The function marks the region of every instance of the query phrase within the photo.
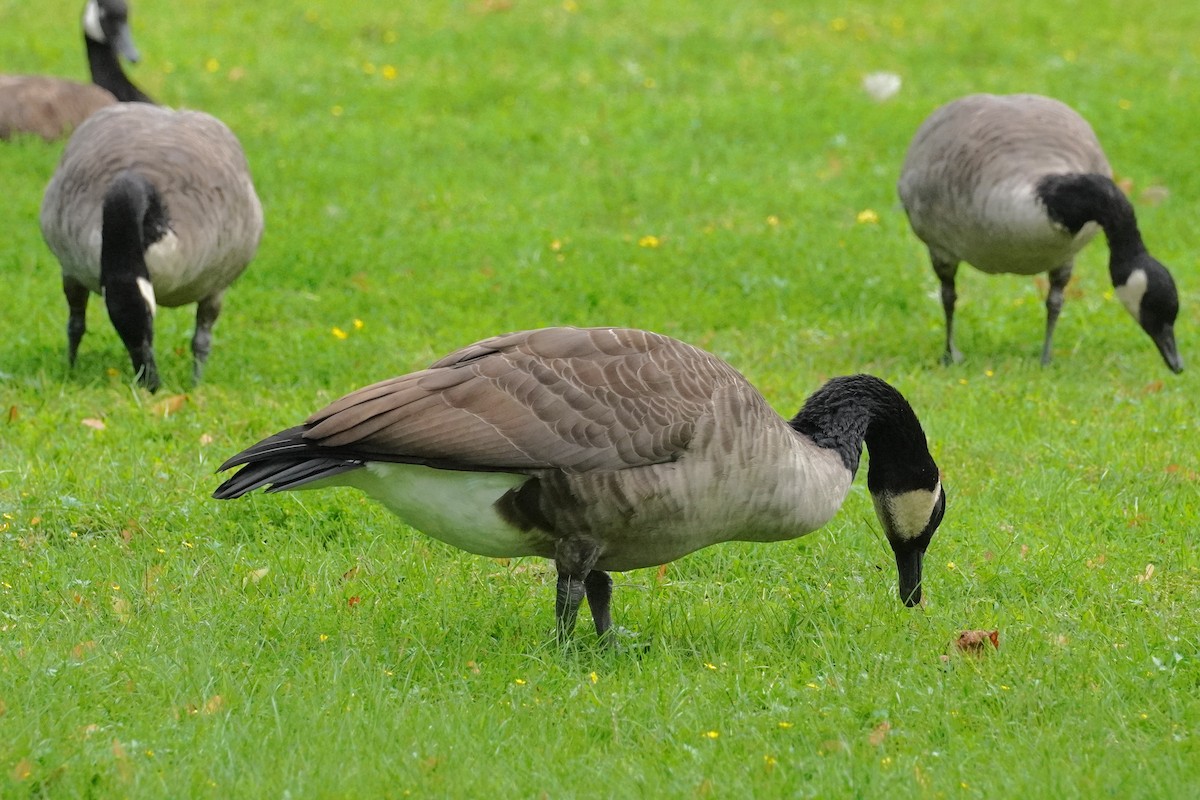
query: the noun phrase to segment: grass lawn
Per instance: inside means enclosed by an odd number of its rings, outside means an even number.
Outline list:
[[[260,255],[227,296],[204,384],[190,386],[191,308],[160,312],[156,337],[164,388],[154,396],[132,387],[127,356],[96,298],[75,371],[65,368],[65,309],[55,261],[39,235],[37,208],[63,145],[24,140],[0,144],[0,275],[0,797],[1146,797],[1200,797],[1200,433],[1200,268],[1197,261],[1200,5],[1156,2],[1061,4],[1016,0],[995,11],[948,0],[785,4],[488,0],[381,3],[133,0],[134,80],[159,101],[217,114],[242,138],[266,212]],[[460,553],[416,533],[351,491],[210,500],[222,459],[356,387],[423,366],[448,350],[494,333],[551,324],[632,325],[674,335],[725,356],[788,417],[827,376],[866,370],[895,383],[917,408],[945,477],[949,509],[925,565],[926,607],[908,611],[897,601],[894,566],[861,476],[839,516],[823,530],[795,543],[712,547],[666,567],[615,575],[614,616],[650,643],[644,654],[603,651],[586,624],[565,653],[553,643],[553,570],[536,558],[501,562]],[[1054,364],[1040,367],[1045,280],[960,271],[957,340],[966,362],[944,369],[938,284],[896,198],[895,181],[912,131],[936,105],[971,91],[1039,91],[1068,101],[1090,120],[1135,201],[1147,245],[1173,272],[1182,294],[1177,339],[1189,371],[1174,377],[1110,291],[1102,237],[1081,255],[1056,336]],[[0,70],[86,77],[76,0],[0,1]],[[998,629],[1000,648],[965,656],[952,644],[963,629]],[[879,103],[861,85],[874,70],[900,75],[901,92]]]

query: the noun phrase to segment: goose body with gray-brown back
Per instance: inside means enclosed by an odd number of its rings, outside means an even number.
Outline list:
[[[82,24],[92,83],[88,84],[45,75],[0,75],[0,140],[20,134],[36,135],[48,141],[63,137],[99,108],[119,102],[154,102],[129,80],[120,63],[121,56],[135,63],[140,59],[129,29],[129,10],[125,0],[88,0],[83,11]]]
[[[909,146],[897,188],[915,234],[927,245],[933,268],[939,278],[946,323],[945,362],[950,363],[963,358],[954,343],[955,275],[962,260],[987,273],[1048,274],[1047,321],[1041,361],[1050,363],[1053,333],[1077,253],[1102,229],[1110,248],[1109,276],[1121,302],[1153,341],[1169,368],[1178,373],[1184,367],[1176,347],[1173,327],[1178,311],[1178,294],[1170,272],[1145,250],[1132,205],[1112,180],[1112,169],[1090,125],[1070,107],[1056,100],[1036,95],[975,95],[960,98],[935,110],[920,127]]]
[[[263,230],[263,215],[241,144],[224,122],[199,111],[175,111],[139,102],[105,107],[91,116],[72,136],[43,198],[40,219],[44,239],[61,264],[63,287],[69,308],[68,355],[73,364],[84,332],[88,293],[102,293],[112,321],[128,350],[136,373],[150,390],[160,383],[153,351],[153,319],[157,305],[172,307],[197,303],[196,322],[192,343],[195,381],[199,379],[210,350],[212,332],[225,292],[255,255]]]
[[[921,560],[946,505],[938,472],[915,414],[898,391],[882,380],[863,375],[834,379],[813,395],[793,421],[783,420],[739,372],[713,355],[674,339],[633,328],[551,328],[497,336],[454,352],[425,369],[359,389],[311,416],[305,423],[269,437],[227,460],[220,469],[245,465],[214,492],[218,499],[234,498],[264,486],[273,491],[346,485],[366,492],[418,530],[470,552],[494,557],[539,556],[554,559],[559,573],[557,615],[560,637],[569,634],[585,591],[600,634],[609,629],[610,572],[664,564],[703,547],[730,540],[781,541],[808,534],[832,518],[849,492],[864,442],[871,452],[868,487],[896,559],[901,597],[909,606],[921,600]]]

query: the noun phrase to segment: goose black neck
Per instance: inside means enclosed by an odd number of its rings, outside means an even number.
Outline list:
[[[852,475],[857,472],[864,442],[871,453],[868,487],[873,493],[881,491],[902,492],[917,489],[932,489],[938,482],[937,467],[929,453],[925,434],[911,406],[899,391],[883,380],[870,375],[862,374],[832,379],[811,396],[790,424],[797,431],[821,447],[834,450]]]
[[[1134,208],[1122,190],[1108,177],[1093,172],[1045,176],[1039,183],[1038,192],[1051,219],[1065,227],[1074,235],[1089,221],[1097,222],[1105,232],[1110,252],[1110,272],[1114,285],[1123,284],[1133,263],[1147,252],[1137,224]]]
[[[130,81],[121,66],[116,52],[109,44],[96,41],[85,35],[88,60],[93,83],[109,91],[121,102],[143,102],[152,103],[155,102]]]
[[[105,194],[102,207],[101,262],[101,284],[105,285],[124,276],[129,279],[149,278],[144,256],[145,249],[161,238],[167,229],[166,214],[156,189],[145,177],[129,169],[121,173],[113,180]]]

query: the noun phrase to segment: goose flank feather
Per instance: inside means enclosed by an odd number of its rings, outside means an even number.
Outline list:
[[[193,380],[199,381],[211,348],[212,329],[220,313],[224,294],[254,256],[261,236],[264,218],[241,145],[226,125],[208,114],[194,111],[176,111],[142,103],[125,103],[101,109],[83,123],[72,136],[44,196],[39,218],[44,238],[61,265],[63,288],[68,303],[68,359],[73,366],[86,326],[86,310],[90,292],[103,295],[111,319],[129,353],[136,375],[150,391],[158,389],[159,377],[153,350],[153,321],[156,305],[171,307],[197,303],[193,340]]]
[[[1077,253],[1102,229],[1110,249],[1109,272],[1116,293],[1125,307],[1152,340],[1169,369],[1178,373],[1184,368],[1173,334],[1180,301],[1169,270],[1146,251],[1132,205],[1113,181],[1111,167],[1091,126],[1067,105],[1047,97],[1025,94],[1007,96],[979,94],[962,97],[935,110],[918,129],[909,147],[898,184],[899,194],[915,234],[927,245],[934,271],[939,278],[946,325],[945,364],[963,359],[954,343],[955,275],[962,260],[987,273],[1048,274],[1047,321],[1041,360],[1050,363],[1053,334]]]
[[[84,9],[82,24],[92,83],[88,84],[50,76],[36,75],[0,75],[0,139],[7,139],[19,134],[33,134],[50,141],[62,138],[98,109],[119,102],[154,102],[131,81],[120,64],[121,55],[134,64],[140,57],[130,33],[128,4],[123,0],[88,0]]]
[[[540,556],[554,560],[558,573],[556,620],[560,639],[569,636],[585,594],[600,636],[611,630],[609,573],[662,564],[709,545],[732,540],[771,542],[799,538],[830,521],[848,494],[864,443],[871,452],[868,487],[896,560],[902,601],[915,606],[922,597],[922,557],[946,507],[939,474],[917,417],[898,390],[867,374],[832,379],[816,392],[791,422],[779,416],[741,374],[719,358],[678,340],[641,330],[617,328],[552,328],[504,334],[460,349],[423,370],[376,383],[346,395],[297,425],[267,438],[225,461],[218,471],[242,467],[214,491],[216,499],[233,499],[264,486],[269,492],[337,486],[355,487],[383,504],[413,528],[472,553],[495,557]]]

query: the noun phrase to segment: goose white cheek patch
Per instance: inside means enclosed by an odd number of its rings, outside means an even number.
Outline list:
[[[1115,288],[1115,292],[1122,303],[1135,320],[1140,321],[1140,306],[1147,289],[1148,280],[1146,272],[1140,268],[1131,273],[1125,284]]]
[[[894,495],[872,496],[878,518],[888,521],[889,533],[893,536],[905,540],[914,539],[920,536],[929,522],[936,503],[941,494],[940,482],[932,491],[924,490],[916,490]]]
[[[139,277],[137,280],[138,287],[147,305],[151,318],[155,317],[157,308],[156,299],[152,283],[146,278]]]
[[[90,0],[87,4],[84,11],[83,24],[86,36],[94,41],[104,43],[107,39],[100,23],[100,11],[96,0]]]

